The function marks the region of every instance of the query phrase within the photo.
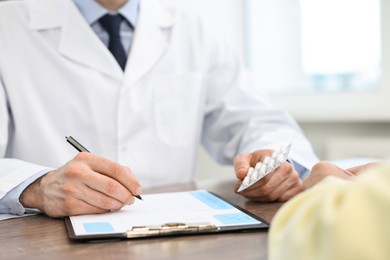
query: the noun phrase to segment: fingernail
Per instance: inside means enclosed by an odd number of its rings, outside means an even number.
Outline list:
[[[132,205],[134,202],[135,201],[133,196],[132,195],[131,201],[127,202],[126,205]]]
[[[134,192],[134,195],[140,195],[142,192],[142,188],[141,187],[137,187]]]

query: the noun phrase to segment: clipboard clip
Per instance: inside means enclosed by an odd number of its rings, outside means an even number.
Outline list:
[[[167,223],[162,225],[156,226],[136,226],[132,227],[132,229],[127,231],[127,238],[147,237],[154,236],[161,236],[170,235],[183,234],[200,233],[213,232],[217,232],[220,228],[216,226],[209,223],[191,223],[193,224],[178,223],[172,222],[174,223]]]

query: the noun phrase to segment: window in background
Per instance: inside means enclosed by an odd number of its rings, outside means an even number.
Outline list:
[[[273,96],[314,94],[318,93],[361,92],[377,89],[380,85],[381,73],[381,0],[245,0],[246,44],[246,60],[250,69],[254,72],[259,82]]]

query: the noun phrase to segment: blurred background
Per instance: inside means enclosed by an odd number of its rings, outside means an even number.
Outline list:
[[[260,86],[266,89],[276,104],[290,112],[302,128],[321,160],[335,160],[352,159],[359,163],[360,159],[371,158],[387,158],[390,154],[390,0],[219,0],[159,0],[169,5],[177,5],[196,10],[210,27],[228,39],[241,56],[246,65],[254,74]],[[205,151],[200,149],[197,179],[235,177],[232,167],[219,165],[212,161]]]

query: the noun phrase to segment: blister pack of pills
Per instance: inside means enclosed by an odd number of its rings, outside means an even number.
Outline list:
[[[288,145],[280,147],[280,150],[275,150],[271,156],[266,156],[262,162],[258,162],[254,167],[250,167],[247,174],[237,192],[244,190],[263,178],[264,177],[275,170],[287,160],[288,155],[291,148],[291,144]]]

